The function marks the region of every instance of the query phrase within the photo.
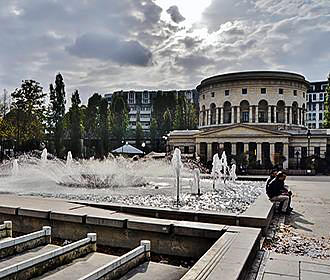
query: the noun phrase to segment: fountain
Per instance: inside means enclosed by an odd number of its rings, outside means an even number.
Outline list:
[[[18,173],[18,168],[19,170],[18,164],[18,160],[16,159],[14,159],[12,165],[12,176],[16,176]]]
[[[194,169],[193,172],[194,177],[193,178],[192,191],[191,189],[192,194],[197,194],[199,196],[201,195],[200,188],[200,170],[198,169]]]
[[[182,168],[181,153],[180,149],[176,148],[175,148],[173,156],[171,162],[175,174],[176,180],[177,202],[177,206],[179,206],[180,185],[180,172]]]
[[[47,160],[48,152],[47,153],[47,148],[44,148],[42,151],[41,158],[41,160],[44,164]]]
[[[8,192],[17,194],[78,200],[86,200],[100,202],[157,207],[178,207],[185,209],[216,211],[235,213],[244,211],[264,189],[263,183],[241,182],[235,182],[236,176],[236,167],[232,165],[229,173],[225,154],[220,158],[214,156],[213,171],[213,180],[208,179],[206,175],[201,176],[199,169],[188,169],[182,165],[180,149],[175,149],[171,163],[164,159],[160,160],[150,159],[141,159],[137,161],[122,157],[110,158],[100,161],[96,159],[73,161],[69,152],[66,161],[48,155],[48,161],[46,156],[47,150],[43,149],[41,160],[32,154],[23,155],[8,163],[3,164],[0,169],[0,192]],[[173,188],[173,178],[175,178],[175,188]],[[216,186],[217,192],[214,192],[213,186]],[[18,174],[20,176],[8,176]],[[176,194],[172,195],[175,189]]]
[[[66,164],[67,167],[71,167],[72,163],[73,160],[71,151],[68,151],[67,155]]]

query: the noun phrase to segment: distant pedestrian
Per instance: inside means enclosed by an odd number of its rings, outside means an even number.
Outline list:
[[[279,210],[281,214],[289,214],[293,210],[290,206],[291,198],[291,194],[288,190],[284,184],[285,178],[286,180],[286,175],[284,172],[280,171],[276,174],[276,177],[270,182],[266,188],[266,192],[271,202],[275,202],[279,201],[280,203],[280,208]]]

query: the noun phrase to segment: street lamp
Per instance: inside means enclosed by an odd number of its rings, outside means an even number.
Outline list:
[[[309,129],[308,129],[307,133],[308,145],[308,158],[310,155],[310,145],[311,133]]]

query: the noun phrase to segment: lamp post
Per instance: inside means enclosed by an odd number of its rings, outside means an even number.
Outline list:
[[[310,145],[311,133],[309,129],[308,129],[307,133],[308,145],[308,158],[310,155]]]
[[[297,160],[297,165],[296,166],[298,170],[299,168],[298,169],[299,165],[299,154],[300,154],[298,150],[297,150],[295,154],[296,154]]]

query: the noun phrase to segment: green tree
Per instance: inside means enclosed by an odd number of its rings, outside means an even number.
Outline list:
[[[88,100],[88,104],[86,109],[85,120],[85,133],[88,139],[88,156],[98,156],[97,152],[99,151],[95,150],[99,148],[99,146],[98,142],[100,138],[100,104],[102,97],[102,96],[97,93],[94,93]]]
[[[135,133],[136,146],[139,148],[140,148],[142,143],[144,139],[144,134],[142,126],[140,122],[137,122],[136,126]]]
[[[16,145],[18,148],[22,146],[24,150],[38,147],[37,146],[44,139],[44,124],[45,108],[44,103],[46,94],[43,93],[43,90],[39,83],[33,80],[24,80],[22,83],[20,88],[16,88],[14,92],[11,94],[13,102],[11,110],[8,114],[8,120],[11,120],[11,125],[15,127],[16,139]]]
[[[100,116],[100,124],[99,122],[100,128],[100,151],[101,157],[108,154],[109,150],[109,137],[110,133],[109,120],[109,111],[107,99],[103,98],[100,101],[100,108],[99,112]]]
[[[156,150],[157,148],[158,129],[158,127],[157,120],[153,118],[151,121],[150,128],[150,134],[151,146],[152,150]]]
[[[63,120],[65,112],[65,106],[66,102],[65,95],[65,86],[62,75],[58,73],[55,79],[55,89],[51,83],[50,86],[50,102],[47,113],[47,124],[50,136],[53,140],[54,138],[56,155],[59,157],[63,157],[65,148],[64,147],[64,125]]]
[[[186,129],[195,129],[197,126],[197,119],[198,121],[196,110],[193,104],[187,101],[185,95],[181,95],[177,97],[177,102],[175,114],[173,128],[181,130]]]
[[[328,79],[328,84],[326,88],[324,110],[325,108],[324,116],[323,127],[326,128],[330,128],[330,74],[329,72]]]
[[[82,111],[80,107],[81,102],[78,90],[74,90],[76,91],[72,94],[71,101],[71,106],[69,110],[69,122],[71,145],[71,150],[73,157],[81,157],[82,153],[81,139],[82,137]]]
[[[166,108],[168,109],[164,112],[163,117],[162,131],[163,133],[161,134],[166,134],[170,132],[172,129],[172,119],[171,112],[169,108]]]
[[[111,107],[110,120],[111,134],[114,140],[116,146],[117,146],[121,145],[121,141],[125,139],[127,135],[128,131],[129,119],[127,105],[124,98],[118,94],[119,95],[115,94],[112,99]]]

